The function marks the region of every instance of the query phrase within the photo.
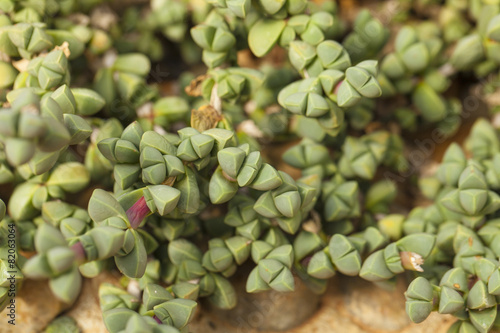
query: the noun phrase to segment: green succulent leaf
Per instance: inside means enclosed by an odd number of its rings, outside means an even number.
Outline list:
[[[281,20],[262,19],[255,23],[251,28],[248,35],[248,42],[250,49],[255,56],[261,57],[268,53],[273,47],[276,44],[286,25],[285,21]]]

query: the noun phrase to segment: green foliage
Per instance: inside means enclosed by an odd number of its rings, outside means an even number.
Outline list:
[[[400,1],[398,8],[383,17],[362,9],[352,22],[346,22],[335,1],[278,0],[213,0],[201,1],[159,0],[122,6],[98,0],[78,1],[7,1],[0,2],[0,182],[2,186],[0,206],[0,310],[9,303],[7,272],[15,268],[18,288],[24,278],[47,279],[54,296],[71,306],[80,294],[82,277],[93,278],[106,269],[120,271],[124,289],[103,283],[98,291],[104,323],[110,332],[187,332],[199,298],[206,298],[216,306],[227,310],[237,306],[236,292],[230,281],[242,265],[252,268],[246,283],[247,292],[292,292],[301,278],[313,293],[325,292],[328,279],[337,274],[356,276],[383,286],[394,283],[399,273],[414,277],[406,293],[406,311],[413,322],[422,322],[433,311],[458,317],[450,332],[486,332],[498,326],[500,231],[500,143],[496,121],[476,120],[463,147],[451,143],[438,167],[422,176],[421,167],[438,145],[458,131],[463,119],[481,114],[466,96],[468,81],[488,79],[487,91],[498,81],[500,30],[500,4],[496,1],[431,1],[434,10],[423,13],[429,0]],[[76,324],[64,316],[49,324],[45,331],[78,331]],[[428,202],[415,208],[417,185]],[[9,234],[15,235],[17,247],[10,247]],[[13,250],[17,259],[13,265],[8,258]],[[164,80],[173,84],[166,94]],[[209,68],[199,77],[201,65]]]

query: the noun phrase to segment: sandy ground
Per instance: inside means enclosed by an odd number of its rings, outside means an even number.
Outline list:
[[[252,300],[240,299],[240,305],[247,308],[238,308],[236,313],[244,314],[239,316],[233,316],[234,312],[227,312],[214,309],[204,302],[200,306],[188,331],[194,333],[255,333],[260,332],[271,333],[277,331],[259,330],[262,326],[276,320],[285,321],[292,321],[304,311],[313,313],[305,322],[295,328],[282,330],[282,332],[299,333],[327,333],[340,332],[359,333],[363,332],[376,333],[391,332],[414,333],[426,332],[445,333],[454,320],[451,316],[433,314],[422,324],[413,324],[408,320],[404,308],[404,298],[405,282],[401,280],[394,291],[386,291],[358,278],[337,277],[332,280],[326,293],[318,301],[299,290],[297,295],[280,296],[263,294]],[[4,311],[0,317],[0,332],[6,333],[15,332],[29,333],[40,332],[46,324],[65,308],[51,296],[46,282],[27,281],[17,298],[16,327],[8,325]],[[85,280],[83,291],[77,303],[66,314],[76,319],[83,333],[103,333],[107,332],[103,324],[97,296],[99,284],[103,282],[118,283],[117,277],[107,273],[91,280]],[[249,302],[254,306],[248,307]]]

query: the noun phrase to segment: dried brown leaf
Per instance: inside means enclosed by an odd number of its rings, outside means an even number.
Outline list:
[[[164,185],[173,186],[175,182],[177,177],[175,176],[173,177],[167,177],[163,183],[161,184]]]
[[[197,109],[193,109],[191,113],[191,127],[195,128],[200,132],[213,128],[217,126],[218,122],[222,120],[222,116],[213,106],[209,105],[204,105]]]
[[[209,77],[209,75],[205,74],[197,77],[190,82],[189,86],[185,87],[185,92],[190,96],[196,97],[201,96],[202,92],[201,91],[201,85],[203,81]]]

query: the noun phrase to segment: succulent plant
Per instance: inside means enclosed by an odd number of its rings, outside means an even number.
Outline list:
[[[106,269],[121,273],[120,287],[102,283],[98,293],[105,326],[111,332],[186,332],[201,297],[222,309],[236,307],[236,291],[231,281],[247,268],[246,292],[292,292],[301,279],[314,293],[324,293],[329,279],[337,274],[356,276],[383,287],[393,284],[400,273],[412,280],[405,295],[407,314],[413,322],[423,322],[432,311],[457,317],[449,332],[487,332],[498,326],[500,231],[500,145],[497,114],[476,120],[463,146],[452,142],[433,172],[422,167],[438,145],[458,131],[467,117],[484,116],[467,92],[471,82],[483,85],[480,95],[497,92],[500,7],[499,1],[431,0],[400,1],[384,15],[362,9],[351,22],[345,20],[344,3],[297,0],[263,1],[238,0],[198,1],[162,0],[130,2],[87,1],[0,1],[0,310],[10,303],[9,287],[21,288],[24,278],[46,279],[54,296],[70,307],[77,300],[84,278],[94,278]],[[63,315],[47,325],[45,332],[79,332],[78,323]],[[425,202],[413,200],[419,190]]]

